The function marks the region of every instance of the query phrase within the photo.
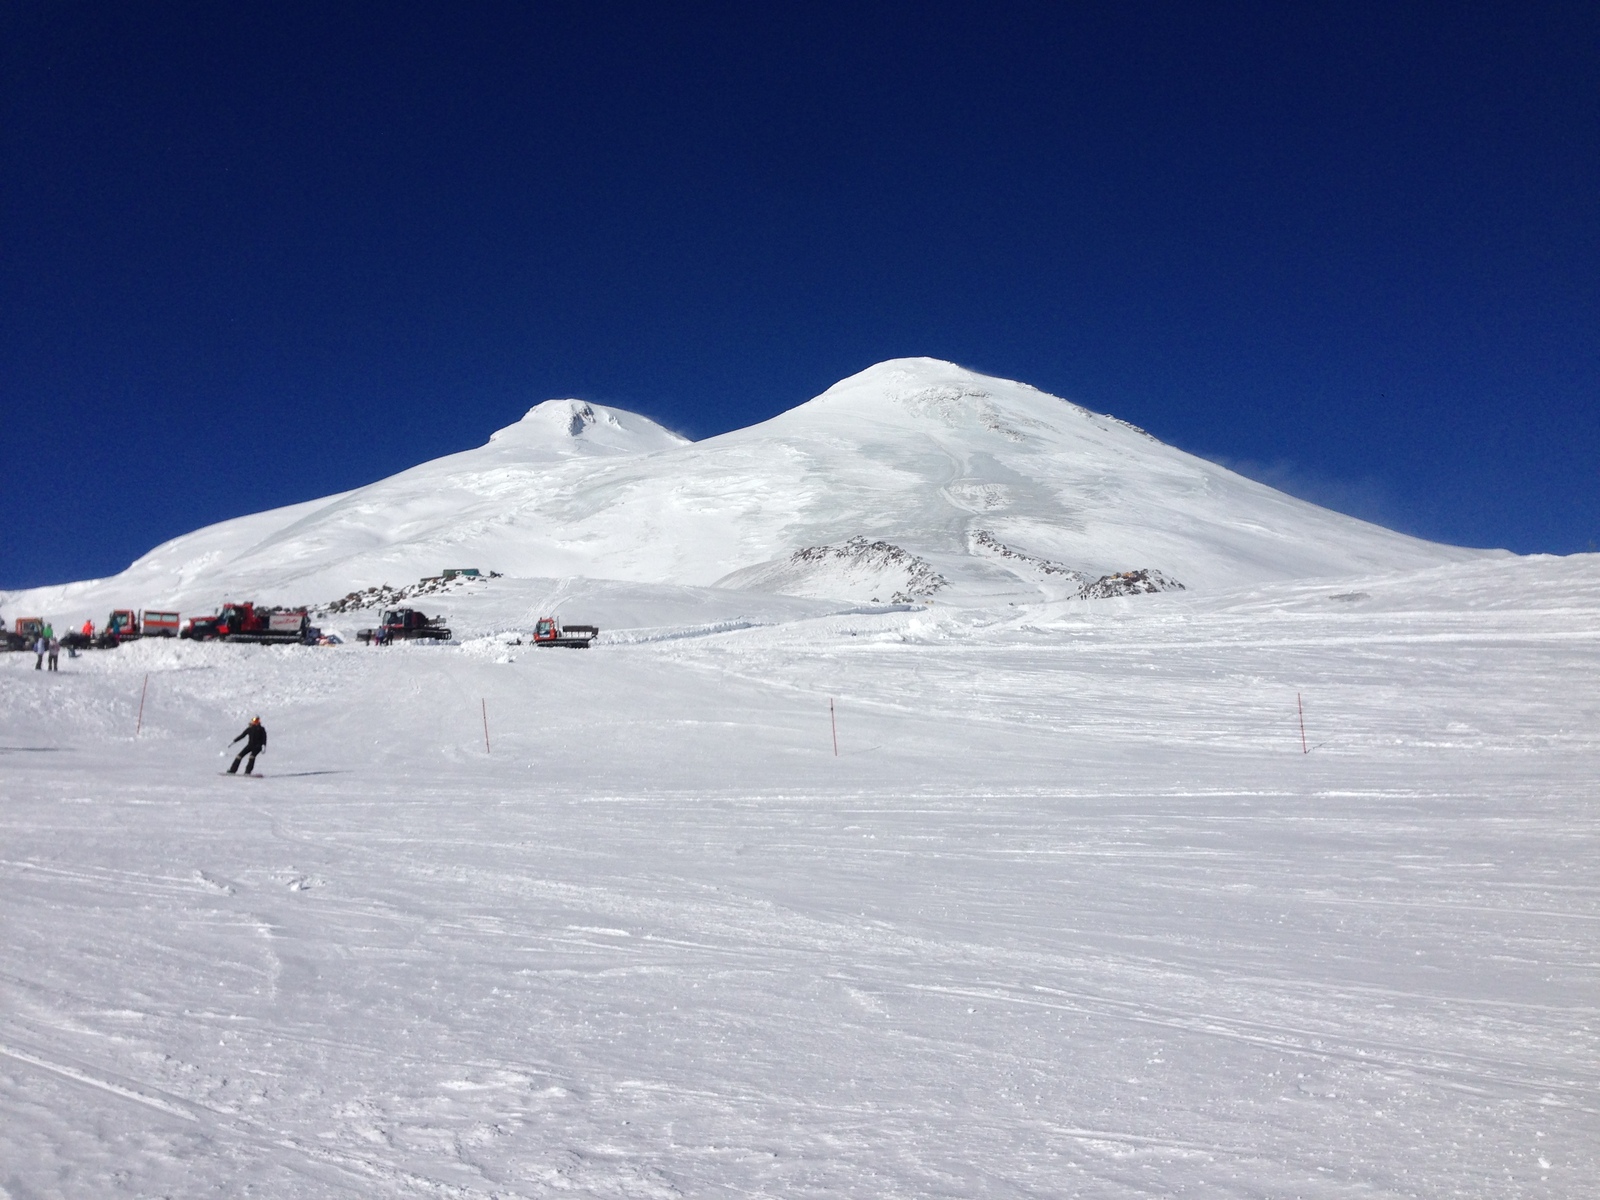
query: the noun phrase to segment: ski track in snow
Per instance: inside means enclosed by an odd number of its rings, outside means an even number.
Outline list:
[[[7,898],[0,962],[0,1194],[11,1196],[974,1196],[1591,1196],[1600,1171],[1600,844],[1594,804],[1600,732],[1600,560],[1584,557],[1470,564],[1401,577],[997,609],[795,613],[749,620],[686,612],[579,654],[489,644],[331,649],[135,644],[34,673],[32,655],[0,655],[0,882]],[[218,778],[220,750],[256,711],[271,731],[261,781]],[[523,600],[482,623],[513,629]],[[828,698],[838,710],[840,755],[830,745]]]

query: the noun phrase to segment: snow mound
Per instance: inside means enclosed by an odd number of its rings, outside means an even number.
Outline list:
[[[715,586],[799,596],[902,604],[925,600],[949,583],[928,561],[892,543],[857,536],[840,545],[817,545],[798,550],[783,559],[744,568],[720,579]]]

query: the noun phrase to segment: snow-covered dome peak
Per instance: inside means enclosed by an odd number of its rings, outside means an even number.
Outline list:
[[[548,400],[534,406],[515,424],[502,428],[491,435],[490,442],[502,449],[541,450],[563,456],[581,454],[642,454],[686,444],[688,440],[641,415],[568,398]]]
[[[934,429],[998,432],[1015,440],[1017,427],[1039,428],[1065,421],[1070,426],[1087,413],[1080,407],[1025,384],[994,377],[942,360],[924,357],[889,359],[841,380],[814,399],[776,417],[776,428],[792,429],[828,426],[844,437],[847,429],[864,422],[880,428],[888,424],[909,433]]]
[[[603,408],[597,410],[591,403],[576,399],[550,399],[531,407],[517,424],[495,432],[490,441],[500,441],[505,435],[525,432],[524,427],[544,433],[574,437],[582,436],[585,431],[599,423],[618,429],[622,428],[621,423],[615,414]]]
[[[931,388],[983,388],[986,384],[1003,382],[948,361],[927,357],[905,357],[880,362],[839,381],[817,397],[817,401],[846,402],[875,396],[888,398],[907,393],[915,393]]]

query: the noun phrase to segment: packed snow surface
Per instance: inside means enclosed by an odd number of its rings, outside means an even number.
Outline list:
[[[901,359],[873,366],[771,421],[692,443],[639,416],[576,400],[545,401],[480,448],[439,459],[344,494],[219,523],[157,547],[117,577],[0,596],[8,615],[50,614],[77,624],[118,607],[213,612],[226,599],[295,605],[323,603],[362,588],[405,584],[453,567],[475,567],[521,578],[597,577],[654,584],[789,587],[799,595],[857,601],[927,595],[892,561],[798,561],[797,552],[883,543],[943,581],[936,591],[941,606],[1059,599],[1084,581],[1142,569],[1205,591],[1277,580],[1416,568],[1484,558],[1484,553],[1430,544],[1302,502],[1169,446],[1124,423],[1031,388],[931,359]]]
[[[1191,589],[1113,599],[910,608],[695,587],[695,581],[487,580],[450,597],[459,645],[321,648],[142,642],[35,671],[33,654],[0,655],[0,872],[6,900],[0,955],[0,1193],[13,1197],[254,1195],[259,1197],[818,1196],[1593,1197],[1600,1171],[1600,846],[1595,807],[1600,691],[1600,559],[1503,559],[1202,591],[1207,549],[1181,560],[1175,528],[1125,564],[1168,572]],[[604,626],[601,644],[582,653],[515,645],[529,615],[554,610]],[[259,712],[271,735],[259,779],[220,778],[229,739]],[[330,528],[308,507],[298,535],[260,529],[297,555]],[[1000,532],[1003,544],[1088,568],[1089,555]],[[1174,454],[1173,487],[1206,480]],[[797,531],[794,550],[849,539]]]

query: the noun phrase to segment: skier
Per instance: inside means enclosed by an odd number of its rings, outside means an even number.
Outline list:
[[[60,649],[60,640],[52,636],[47,643],[47,656],[48,670],[53,672],[59,669],[58,664]]]
[[[252,774],[257,755],[264,750],[267,742],[267,734],[260,717],[256,716],[232,742],[235,743],[243,739],[247,742],[235,758],[227,773],[236,774],[241,761],[248,755],[249,759],[245,772],[248,775]]]
[[[48,649],[48,643],[42,635],[36,639],[33,648],[36,654],[36,670],[41,670],[43,666],[44,657]]]

